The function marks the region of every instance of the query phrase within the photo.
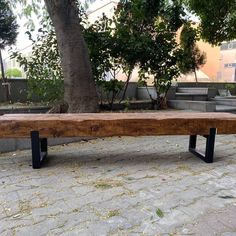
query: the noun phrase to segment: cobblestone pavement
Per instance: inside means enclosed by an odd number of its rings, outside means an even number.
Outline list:
[[[49,156],[41,170],[32,170],[30,165],[31,161],[31,151],[0,154],[0,236],[19,235],[39,236],[44,235],[148,235],[200,235],[209,236],[213,235],[232,236],[236,234],[236,136],[217,136],[215,164],[207,164],[187,152],[188,137],[181,136],[109,138],[53,147],[49,149]],[[198,145],[203,146],[205,139],[200,139]]]

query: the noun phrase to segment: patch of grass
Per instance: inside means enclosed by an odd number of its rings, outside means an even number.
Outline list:
[[[135,178],[131,177],[127,177],[126,179],[130,181],[135,180]]]
[[[95,184],[95,187],[101,189],[107,189],[112,188],[112,185],[105,183],[102,182]]]
[[[124,177],[128,175],[128,173],[120,173],[122,174],[118,174],[117,177]]]
[[[158,176],[147,175],[143,178],[145,178],[149,179],[150,177],[150,179],[155,178]]]
[[[177,168],[178,170],[189,171],[192,169],[188,166],[186,165],[179,165]]]
[[[122,182],[118,181],[110,180],[101,180],[99,181],[94,183],[94,186],[99,189],[106,190],[104,189],[109,189],[115,187],[119,187],[123,185]]]
[[[30,203],[30,201],[26,200],[22,201],[21,199],[19,202],[20,213],[23,214],[28,214],[32,211],[32,207]]]
[[[72,212],[74,213],[79,212],[79,209],[77,207],[75,210],[74,208]]]
[[[107,215],[107,218],[112,218],[110,217],[118,216],[120,214],[119,210],[111,210],[113,211],[109,211]]]
[[[164,213],[163,212],[159,207],[156,211],[157,216],[161,218],[165,217],[164,216]]]

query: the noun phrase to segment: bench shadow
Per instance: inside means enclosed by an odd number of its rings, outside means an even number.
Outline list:
[[[164,153],[148,153],[150,154],[142,153],[135,153],[131,155],[127,156],[125,152],[124,153],[114,154],[109,153],[105,154],[101,154],[101,153],[97,156],[89,154],[82,154],[84,153],[76,154],[70,154],[72,153],[64,154],[49,154],[43,162],[42,164],[42,168],[53,167],[63,167],[84,166],[88,167],[97,166],[97,167],[115,166],[119,167],[120,166],[144,165],[148,163],[152,163],[156,165],[164,165],[189,164],[195,164],[193,165],[204,164],[209,165],[200,159],[189,152],[185,151],[186,152],[178,152],[170,154]],[[224,162],[225,157],[220,154],[221,153],[216,153],[214,160],[214,163],[220,162]]]

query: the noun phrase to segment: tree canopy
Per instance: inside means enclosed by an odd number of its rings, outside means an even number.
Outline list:
[[[221,0],[187,0],[183,2],[185,2],[189,10],[200,18],[200,23],[199,27],[201,36],[204,40],[210,43],[215,45],[219,44],[224,41],[228,41],[232,40],[236,38],[236,0],[229,0],[225,1]]]
[[[195,15],[199,18],[200,22],[199,28],[202,38],[209,43],[217,45],[223,41],[227,41],[232,40],[236,38],[236,1],[232,0],[227,1],[211,0],[175,0],[174,3],[178,4],[182,4],[187,10],[187,14],[190,13]],[[32,12],[39,13],[40,5],[42,5],[43,0],[32,1],[18,0],[8,0],[14,5],[18,2],[22,4],[22,14],[30,16]],[[147,7],[145,11],[148,12],[148,16],[151,18],[154,11],[158,7],[163,3],[160,2],[170,2],[172,1],[149,0],[145,1],[141,1],[144,3],[146,2],[148,3]],[[90,4],[96,1],[94,0],[77,0],[77,2],[81,4],[87,9]],[[120,2],[126,3],[130,4],[134,0],[121,0]]]
[[[180,37],[180,44],[183,50],[183,52],[181,56],[181,58],[178,62],[181,73],[185,74],[190,72],[194,72],[196,81],[197,83],[197,75],[196,70],[206,63],[206,54],[203,52],[201,52],[196,43],[198,39],[197,29],[192,27],[192,25],[188,22],[184,24]]]
[[[6,0],[0,0],[0,43],[0,49],[4,49],[7,46],[14,44],[17,36],[17,30],[18,26],[16,22],[16,17],[14,16],[9,4],[10,3]]]

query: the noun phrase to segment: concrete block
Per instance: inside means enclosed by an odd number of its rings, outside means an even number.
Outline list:
[[[177,92],[181,93],[196,94],[203,94],[207,95],[208,93],[208,88],[200,87],[189,88],[187,87],[178,87],[177,90]]]
[[[206,112],[214,112],[216,110],[216,106],[215,102],[203,101],[197,101],[179,100],[169,100],[167,103],[169,107],[177,109],[186,110],[190,110]]]

